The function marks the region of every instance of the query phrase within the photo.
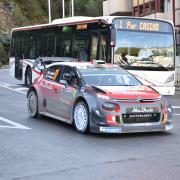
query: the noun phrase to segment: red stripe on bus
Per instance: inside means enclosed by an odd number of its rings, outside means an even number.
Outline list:
[[[156,85],[149,81],[137,75],[134,75],[133,73],[133,75],[142,79],[154,86],[156,86]]]
[[[37,71],[34,69],[32,69],[32,71],[39,75],[43,74],[42,73]]]

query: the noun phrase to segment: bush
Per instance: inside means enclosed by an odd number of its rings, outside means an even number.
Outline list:
[[[5,51],[2,43],[0,41],[0,64],[7,64],[8,62],[8,55],[6,51]]]

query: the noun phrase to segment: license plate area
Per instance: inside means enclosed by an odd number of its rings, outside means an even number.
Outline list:
[[[123,123],[129,123],[127,124],[134,123],[146,123],[159,122],[160,120],[160,113],[132,113],[130,114],[122,114],[122,117]]]

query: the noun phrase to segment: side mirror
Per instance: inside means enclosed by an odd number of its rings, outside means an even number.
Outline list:
[[[67,86],[67,81],[65,80],[60,80],[60,84],[62,84],[66,86]]]

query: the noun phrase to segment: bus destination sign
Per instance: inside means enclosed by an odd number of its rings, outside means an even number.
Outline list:
[[[153,21],[154,20],[134,19],[115,19],[113,22],[115,29],[130,30],[148,31],[161,32],[172,32],[172,27],[169,23],[155,20]]]

